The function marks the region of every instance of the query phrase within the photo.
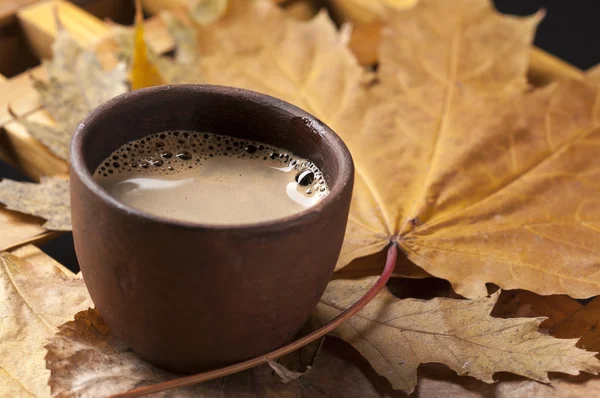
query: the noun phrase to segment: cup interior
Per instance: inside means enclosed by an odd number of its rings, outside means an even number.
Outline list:
[[[220,86],[202,85],[176,85],[147,88],[124,94],[98,107],[80,124],[74,136],[71,149],[73,167],[80,167],[82,175],[88,182],[99,164],[115,150],[128,142],[139,139],[151,134],[172,130],[184,130],[216,133],[244,139],[259,141],[286,149],[315,163],[323,173],[331,191],[335,195],[336,185],[347,182],[349,172],[352,168],[350,154],[340,138],[329,128],[313,116],[290,104],[269,96],[246,90]]]

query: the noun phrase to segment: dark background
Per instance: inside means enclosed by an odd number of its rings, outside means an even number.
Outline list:
[[[546,10],[546,16],[538,29],[535,41],[535,45],[561,58],[582,69],[587,69],[600,63],[600,0],[495,0],[496,7],[502,12],[519,15],[529,15],[542,8]],[[75,256],[71,234],[66,234],[43,245],[42,249],[51,256],[74,271],[78,271],[77,261]],[[0,177],[24,181],[28,179],[20,173],[0,160]]]

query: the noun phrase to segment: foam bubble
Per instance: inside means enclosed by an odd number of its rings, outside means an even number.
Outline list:
[[[201,133],[185,131],[168,131],[150,135],[141,139],[127,143],[115,151],[104,160],[95,171],[95,178],[109,178],[115,173],[127,172],[134,173],[151,173],[157,175],[168,175],[175,174],[181,171],[196,168],[200,169],[204,161],[219,157],[228,157],[242,159],[253,159],[266,162],[269,166],[281,169],[285,168],[295,171],[294,177],[300,191],[308,195],[317,194],[322,197],[326,196],[329,192],[321,171],[311,162],[294,155],[285,150],[262,143],[211,133]]]

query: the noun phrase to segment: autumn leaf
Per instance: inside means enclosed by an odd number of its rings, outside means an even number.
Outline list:
[[[68,160],[70,139],[79,121],[89,113],[92,109],[111,98],[127,91],[126,82],[126,70],[124,64],[118,65],[110,71],[104,71],[94,53],[90,50],[85,50],[81,48],[59,22],[59,28],[56,39],[53,45],[53,57],[51,61],[44,61],[44,67],[48,74],[48,80],[39,80],[31,77],[34,81],[34,86],[39,94],[41,103],[50,114],[55,123],[51,125],[41,124],[24,119],[20,120],[31,134],[45,145],[56,155],[64,160]]]
[[[4,203],[7,209],[43,218],[47,220],[43,227],[50,230],[65,231],[71,230],[70,198],[69,189],[69,182],[67,179],[55,177],[42,177],[40,183],[18,182],[6,179],[0,181],[0,203]]]
[[[493,375],[498,372],[510,372],[543,382],[549,382],[547,372],[559,372],[576,375],[581,371],[596,374],[600,369],[600,362],[594,357],[595,353],[575,348],[575,339],[557,339],[538,332],[538,328],[543,318],[500,319],[491,317],[490,313],[498,298],[498,293],[489,298],[473,300],[458,300],[439,298],[427,301],[414,299],[399,300],[385,289],[360,312],[332,333],[354,346],[369,362],[375,371],[389,380],[394,388],[411,393],[417,383],[417,367],[424,363],[443,363],[460,375],[468,375],[488,383],[494,382]],[[323,324],[334,318],[360,298],[373,285],[374,277],[357,281],[337,280],[330,282],[317,308],[317,315]]]
[[[46,347],[48,351],[46,358],[47,366],[51,370],[50,385],[53,396],[60,396],[65,398],[87,396],[108,396],[129,390],[135,387],[166,381],[181,376],[154,367],[133,353],[112,335],[109,329],[94,309],[78,313],[74,320],[59,327],[59,333],[54,336]],[[320,351],[315,360],[314,367],[302,376],[284,384],[278,375],[267,365],[190,387],[182,388],[172,392],[176,397],[236,398],[246,396],[292,398],[300,396],[308,398],[326,397],[331,398],[362,398],[379,396],[378,391],[364,375],[360,368],[338,354],[333,355],[329,349]],[[156,396],[171,396],[168,392]],[[89,376],[93,368],[93,377]]]
[[[397,241],[409,258],[432,275],[450,280],[456,292],[468,297],[485,296],[485,282],[492,282],[506,289],[522,288],[542,294],[564,293],[576,297],[586,297],[599,293],[594,269],[600,258],[593,253],[594,243],[600,236],[594,226],[592,186],[586,176],[594,173],[593,139],[584,138],[594,124],[593,99],[596,88],[584,83],[566,82],[529,94],[523,94],[528,43],[537,18],[521,20],[496,14],[485,1],[463,1],[448,8],[449,3],[427,0],[413,10],[392,13],[381,43],[380,104],[372,105],[355,124],[361,126],[360,132],[340,127],[351,147],[360,148],[353,152],[365,189],[356,189],[354,201],[374,206],[354,206],[340,266],[357,256],[368,254],[387,240]],[[385,188],[390,182],[403,189],[401,193]],[[442,21],[438,30],[430,23],[431,18]],[[395,159],[382,166],[383,158]],[[416,44],[415,37],[423,40]]]
[[[344,39],[324,13],[309,22],[292,21],[268,2],[248,2],[246,14],[263,15],[263,33],[252,39],[251,51],[223,51],[202,58],[199,67],[206,82],[238,86],[270,94],[300,106],[334,128],[350,147],[356,166],[355,189],[347,233],[337,269],[341,269],[354,260],[380,252],[391,242],[399,245],[409,259],[431,275],[449,280],[460,295],[473,298],[487,295],[485,284],[491,282],[505,289],[525,289],[541,294],[566,294],[576,297],[588,297],[600,293],[600,276],[594,271],[600,259],[594,249],[600,238],[594,180],[597,167],[594,106],[596,83],[567,81],[529,93],[526,78],[529,48],[540,15],[524,18],[498,14],[487,0],[462,0],[458,2],[423,0],[414,9],[389,11],[381,43],[379,71],[369,80],[347,47]],[[232,27],[215,28],[215,35],[234,37]],[[233,1],[227,14],[218,24],[236,13],[236,5]]]
[[[599,293],[599,281],[594,269],[600,260],[593,249],[598,239],[597,213],[592,193],[595,166],[592,110],[596,82],[566,82],[526,94],[527,52],[539,17],[519,18],[499,15],[486,0],[464,0],[452,4],[439,0],[424,0],[411,10],[389,12],[381,44],[380,71],[364,84],[367,76],[346,46],[346,41],[323,12],[310,22],[293,21],[269,2],[232,0],[226,14],[208,27],[195,26],[201,33],[208,29],[212,33],[193,35],[190,27],[171,18],[171,26],[177,26],[179,37],[189,37],[187,49],[196,37],[198,53],[203,55],[194,69],[204,82],[239,86],[271,94],[298,105],[332,126],[350,146],[357,168],[355,191],[346,238],[337,270],[356,260],[382,251],[391,241],[398,244],[410,260],[429,274],[449,280],[457,292],[469,298],[486,295],[485,283],[491,282],[505,289],[525,289],[542,294],[568,294],[574,297],[587,297]],[[170,64],[174,76],[193,76],[178,63],[162,58],[156,65]],[[416,271],[399,265],[396,273],[414,275]],[[585,157],[574,162],[572,158],[577,153]],[[209,43],[221,45],[219,53]]]
[[[9,253],[0,253],[0,328],[0,395],[10,397],[24,396],[47,397],[50,392],[47,383],[50,373],[45,367],[44,358],[45,354],[44,345],[47,339],[53,335],[57,326],[71,319],[74,313],[90,306],[91,302],[82,278],[68,277],[61,269],[47,262],[31,263]]]
[[[584,307],[580,302],[564,295],[540,296],[530,292],[521,290],[514,290],[510,291],[503,291],[492,312],[492,316],[504,318],[517,317],[542,317],[546,318],[540,326],[540,330],[551,331],[558,325],[564,323],[570,318],[572,314],[576,313]],[[578,343],[578,347],[594,351],[600,351],[600,345],[587,347],[581,345],[582,334],[587,328],[580,328],[577,333],[568,336],[552,333],[553,336],[563,338],[581,338]]]

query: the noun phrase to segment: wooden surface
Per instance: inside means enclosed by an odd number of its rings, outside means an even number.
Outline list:
[[[109,28],[105,23],[86,11],[69,2],[61,0],[46,0],[20,9],[17,13],[17,17],[35,54],[40,58],[46,59],[52,56],[52,43],[57,31],[56,18],[54,14],[55,9],[61,22],[68,31],[72,33],[72,37],[81,45],[85,47],[92,46],[100,39],[109,33]]]
[[[0,27],[12,21],[15,17],[16,11],[26,5],[31,4],[36,2],[38,0],[0,0]]]

